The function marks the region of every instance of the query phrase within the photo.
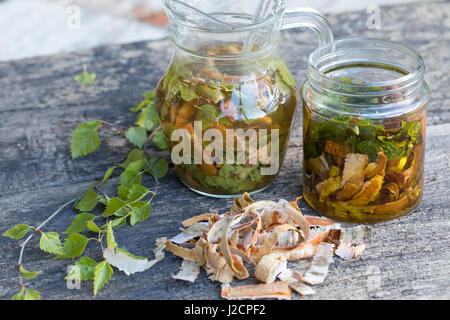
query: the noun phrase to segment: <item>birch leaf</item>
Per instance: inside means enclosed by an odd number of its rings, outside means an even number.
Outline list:
[[[65,278],[67,280],[90,280],[94,279],[94,275],[97,264],[94,260],[88,257],[81,257],[75,264],[71,269]]]
[[[128,213],[128,210],[124,201],[116,197],[112,198],[111,198],[105,210],[102,214],[103,217],[108,217],[114,215],[119,217],[124,216]]]
[[[83,253],[88,242],[88,238],[80,234],[76,233],[73,233],[69,235],[69,236],[66,240],[63,247],[61,253],[56,257],[59,258],[74,258],[79,256]]]
[[[20,272],[23,278],[27,279],[31,279],[38,275],[42,271],[34,271],[36,272],[26,270],[23,266],[20,266],[19,268],[19,272]]]
[[[71,224],[62,234],[68,234],[81,232],[85,230],[87,226],[87,222],[92,221],[95,217],[95,215],[88,213],[79,213],[75,218]]]
[[[12,300],[40,300],[41,298],[39,291],[34,290],[25,288],[24,287],[21,291],[12,297]]]
[[[57,233],[51,232],[46,233],[42,232],[40,240],[40,249],[46,252],[54,254],[61,254],[62,252],[62,248],[61,239],[60,241],[59,236]]]
[[[94,276],[94,295],[98,295],[97,294],[102,287],[108,282],[111,277],[113,273],[113,269],[107,261],[102,261],[95,267]]]
[[[12,239],[19,239],[25,236],[28,231],[30,227],[27,225],[23,224],[19,224],[8,230],[3,233],[2,236],[11,238]]]
[[[83,197],[75,204],[75,208],[81,211],[87,212],[93,210],[97,204],[98,202],[98,197],[95,191],[91,189],[87,190]]]
[[[72,159],[84,156],[93,152],[97,150],[100,145],[100,140],[97,131],[101,123],[97,121],[89,121],[79,125],[72,133],[71,144],[71,149]]]
[[[147,139],[147,133],[145,128],[134,126],[136,127],[130,127],[125,133],[125,137],[132,143],[140,148],[142,148],[144,145]]]
[[[136,223],[144,221],[149,218],[150,214],[151,208],[150,204],[147,202],[137,202],[132,205],[132,209],[130,217],[130,223],[133,227]]]

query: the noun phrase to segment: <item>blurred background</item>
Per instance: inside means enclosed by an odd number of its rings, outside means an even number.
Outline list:
[[[161,39],[168,35],[168,27],[167,18],[162,9],[161,0],[0,0],[0,61],[60,53],[90,48],[102,45],[134,42],[136,41]],[[286,7],[306,6],[317,9],[326,14],[350,11],[365,10],[372,5],[384,5],[406,3],[421,0],[286,0]]]

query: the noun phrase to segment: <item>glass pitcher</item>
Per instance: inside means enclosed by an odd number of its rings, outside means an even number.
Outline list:
[[[172,39],[175,49],[168,70],[160,81],[156,90],[155,97],[162,128],[170,147],[172,160],[177,174],[183,183],[192,190],[204,195],[216,197],[234,197],[245,192],[256,192],[264,189],[275,179],[282,165],[299,99],[298,88],[295,80],[278,54],[277,49],[281,30],[296,27],[307,27],[315,31],[321,44],[333,41],[329,24],[323,15],[313,9],[303,8],[285,11],[284,0],[243,1],[239,0],[222,1],[204,0],[164,0],[163,4],[170,21]]]

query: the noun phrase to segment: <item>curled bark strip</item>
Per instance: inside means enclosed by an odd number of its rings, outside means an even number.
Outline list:
[[[337,249],[335,250],[335,254],[341,258],[345,260],[349,260],[354,258],[361,254],[365,249],[367,247],[363,244],[359,245],[353,247],[351,244],[347,243],[341,243]]]
[[[340,243],[359,244],[363,243],[364,239],[366,239],[370,237],[370,228],[365,226],[359,225],[348,228],[345,228],[341,230],[340,241]]]
[[[307,165],[309,169],[310,170],[315,174],[323,179],[324,179],[328,178],[328,174],[329,170],[328,164],[325,165],[321,159],[319,158],[312,158],[307,161]]]
[[[232,264],[233,269],[232,269],[234,272],[236,277],[240,280],[245,279],[249,277],[249,275],[248,271],[244,265],[243,262],[242,258],[236,255],[231,254]]]
[[[211,227],[207,234],[207,239],[208,243],[217,243],[219,240],[220,234],[222,231],[222,230],[227,223],[230,216],[225,217],[215,222]]]
[[[288,281],[289,283],[290,288],[297,292],[298,293],[303,296],[315,294],[315,291],[310,287],[306,285],[302,282],[303,278],[302,274],[299,271],[290,269],[286,269],[279,274],[278,277],[281,281]]]
[[[241,211],[254,202],[251,198],[249,194],[246,191],[242,196],[241,198],[235,198],[233,204],[233,205],[230,211],[232,213],[236,213]]]
[[[334,245],[327,243],[321,243],[317,246],[317,250],[314,256],[310,267],[303,278],[303,281],[313,285],[322,283],[326,277],[328,273],[328,268],[330,264],[333,260],[332,258],[334,250]]]
[[[320,199],[323,201],[330,195],[337,191],[338,190],[342,187],[342,181],[341,177],[337,176],[338,177],[331,177],[317,184],[315,187],[317,191],[320,195]]]
[[[176,275],[172,276],[173,279],[182,280],[191,282],[195,282],[198,276],[200,269],[200,267],[195,261],[183,260],[179,271]]]
[[[204,214],[198,215],[190,218],[183,221],[182,224],[184,227],[188,227],[194,224],[195,223],[202,221],[207,221],[212,218],[217,218],[220,216],[216,213],[206,213]]]
[[[221,269],[222,269],[226,266],[226,262],[224,258],[217,252],[218,245],[214,245],[209,243],[207,246],[207,260],[212,268]]]
[[[243,264],[242,261],[241,255],[232,255],[232,248],[234,252],[237,250],[236,246],[239,239],[239,229],[247,228],[256,223],[256,229],[253,236],[249,239],[248,247],[243,254],[245,256],[252,246],[256,242],[260,226],[260,217],[249,211],[247,211],[242,214],[229,215],[218,221],[213,225],[208,233],[207,238],[209,243],[213,243],[220,234],[220,240],[219,247],[223,255],[223,258],[226,263],[234,273],[237,278],[242,279],[247,278],[249,275],[247,270]],[[235,225],[236,229],[233,234],[235,235],[234,241],[231,241],[232,246],[229,243],[229,237],[230,229],[231,231]],[[239,223],[244,220],[248,215],[253,216],[253,220],[240,224]]]
[[[258,215],[254,213],[250,212],[249,215],[253,215],[254,216],[254,220],[252,220],[250,226],[245,230],[246,232],[244,237],[242,240],[241,244],[244,252],[247,256],[250,254],[251,250],[256,244],[257,243],[259,234],[261,230],[261,217]],[[253,226],[254,224],[254,228],[250,228]]]
[[[186,243],[191,240],[202,235],[208,231],[209,230],[208,223],[204,222],[196,222],[190,226],[186,229],[182,229],[181,228],[182,232],[168,240],[176,244],[181,244]]]
[[[290,204],[296,209],[300,212],[301,212],[301,211],[298,205],[298,201],[302,199],[304,197],[300,196],[296,198],[295,201],[291,201]]]
[[[238,223],[244,216],[244,214],[240,215],[230,216],[227,218],[221,233],[221,240],[219,246],[222,252],[223,256],[227,263],[238,278],[244,278],[248,276],[248,273],[246,268],[232,257],[229,246],[228,235],[229,230],[232,225]]]
[[[210,279],[213,281],[217,281],[223,283],[230,283],[232,282],[234,278],[234,274],[230,267],[226,265],[221,269],[217,269],[211,268],[211,273]]]
[[[414,171],[413,172],[413,167],[411,167],[402,172],[393,172],[386,175],[386,177],[388,180],[393,182],[397,184],[399,188],[403,188],[407,183]]]
[[[327,140],[325,143],[325,152],[329,153],[329,154],[338,156],[342,158],[345,158],[346,153],[343,147],[335,142],[330,140]]]
[[[200,267],[204,268],[212,281],[218,281],[228,286],[222,286],[222,296],[227,299],[257,299],[268,298],[291,299],[291,289],[302,295],[314,294],[314,290],[303,283],[317,284],[323,282],[328,271],[328,266],[331,262],[335,246],[340,246],[336,254],[348,259],[355,257],[366,247],[354,238],[363,234],[361,226],[341,230],[340,225],[327,218],[312,216],[303,216],[296,202],[289,202],[285,200],[251,202],[247,194],[242,197],[235,200],[234,210],[220,216],[214,213],[208,213],[185,220],[183,224],[187,229],[183,232],[189,235],[193,234],[197,236],[181,246],[173,241],[165,242],[167,250],[184,259],[181,269],[173,278],[193,282],[197,278]],[[236,278],[246,280],[250,275],[246,267],[250,264],[254,265],[254,277],[266,284],[230,288],[229,284]],[[311,267],[304,277],[299,271],[287,269],[287,260],[297,260],[314,256]],[[340,203],[350,206],[347,202],[340,201]],[[374,176],[368,183],[379,176]],[[281,281],[274,281],[278,277]],[[363,191],[364,187],[355,196]]]
[[[238,249],[231,247],[230,246],[230,250],[231,254],[239,257],[246,263],[254,265],[256,265],[256,263],[251,256],[250,256]]]
[[[342,186],[351,178],[355,176],[364,177],[364,169],[366,168],[368,161],[368,156],[364,154],[355,153],[351,153],[346,155],[345,161],[341,184]]]
[[[306,220],[309,224],[311,226],[327,226],[334,225],[335,223],[335,222],[329,219],[324,217],[310,216],[304,216]]]
[[[280,257],[276,257],[270,254],[262,257],[256,267],[255,272],[255,277],[262,282],[267,283],[271,283],[275,281],[277,276],[283,271],[287,268],[287,262]]]
[[[360,176],[354,176],[348,180],[344,185],[343,189],[337,193],[337,199],[345,201],[350,199],[356,194],[360,191],[364,184],[364,178]]]
[[[228,300],[254,299],[258,299],[271,298],[280,299],[291,300],[291,290],[287,281],[277,281],[277,282],[266,284],[252,285],[232,287],[228,286],[222,286],[221,296]]]
[[[210,275],[211,273],[210,279],[213,281],[217,281],[223,283],[229,283],[233,281],[235,274],[226,261],[217,250],[219,246],[216,244],[206,244],[207,249],[206,250],[205,260],[207,263],[205,268]]]
[[[377,169],[376,174],[384,177],[387,164],[387,158],[383,151],[381,150],[378,154],[379,159],[378,160],[377,165]]]
[[[352,199],[348,201],[348,204],[353,205],[365,205],[369,203],[375,199],[378,195],[381,189],[384,179],[384,177],[380,175],[376,175],[375,177],[367,181],[362,188],[361,191],[356,194]]]
[[[255,259],[258,262],[266,255],[270,254],[275,246],[279,239],[280,234],[281,234],[288,231],[292,231],[299,232],[300,234],[300,230],[297,230],[296,227],[288,224],[284,224],[277,227],[271,232],[269,237],[266,238]]]
[[[364,179],[370,179],[374,177],[377,173],[378,165],[374,162],[370,162],[364,170]]]
[[[285,201],[284,202],[264,201],[258,201],[247,207],[244,214],[250,211],[254,211],[257,212],[262,210],[261,219],[262,225],[262,229],[266,231],[270,225],[274,222],[281,224],[288,223],[290,219],[297,225],[298,225],[303,233],[305,240],[309,237],[310,228],[309,224],[301,212]],[[273,220],[277,217],[276,221]]]
[[[279,234],[277,243],[276,247],[286,248],[286,249],[295,247],[306,240],[304,237],[302,232],[298,230],[290,230]]]
[[[203,257],[203,251],[201,247],[197,246],[193,249],[188,249],[172,243],[171,241],[167,240],[166,243],[166,250],[167,250],[180,257],[186,260],[198,262],[201,266],[202,265],[204,264]]]
[[[229,243],[230,247],[237,247],[239,239],[239,230],[233,230],[230,237],[229,238]]]
[[[392,212],[394,212],[402,210],[409,202],[408,196],[406,195],[405,195],[396,201],[378,205],[373,206],[374,208],[374,213],[377,214],[392,214]]]
[[[282,248],[274,248],[271,253],[277,256],[282,257],[287,260],[297,260],[314,256],[316,249],[319,244],[327,239],[329,231],[324,232],[320,233],[312,239],[302,244],[295,248],[287,250]]]

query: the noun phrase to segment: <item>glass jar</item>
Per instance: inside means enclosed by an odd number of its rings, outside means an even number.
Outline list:
[[[328,21],[319,13],[309,9],[301,9],[285,12],[284,1],[277,0],[244,1],[238,0],[226,1],[196,0],[186,1],[164,0],[163,4],[170,20],[172,37],[175,49],[168,69],[156,88],[155,98],[163,132],[168,140],[176,173],[184,184],[192,190],[204,195],[219,197],[234,197],[245,192],[254,192],[262,190],[274,180],[284,159],[294,117],[299,101],[299,96],[296,82],[277,52],[278,43],[281,29],[296,27],[308,27],[316,31],[321,44],[333,41]]]
[[[363,38],[340,40],[316,49],[309,58],[307,78],[301,89],[303,101],[304,198],[315,210],[329,217],[350,222],[375,222],[392,219],[405,214],[415,208],[421,201],[423,190],[424,152],[426,120],[426,105],[429,98],[429,91],[424,79],[424,63],[420,55],[414,50],[394,42]]]

